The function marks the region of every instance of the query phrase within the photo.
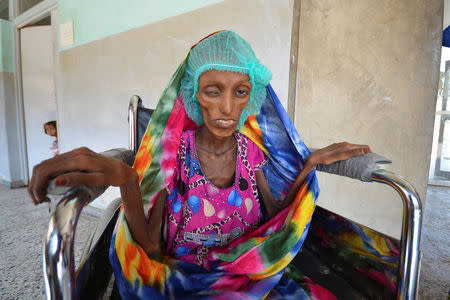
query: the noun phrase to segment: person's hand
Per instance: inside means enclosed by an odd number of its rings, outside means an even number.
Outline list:
[[[327,165],[335,162],[345,160],[352,157],[363,155],[367,153],[371,152],[369,146],[365,145],[352,144],[345,142],[333,144],[321,149],[314,152],[308,157],[306,163],[311,165],[315,167],[319,164],[323,164]]]
[[[87,148],[83,147],[54,157],[41,163],[34,167],[32,177],[28,187],[28,192],[34,205],[48,201],[46,195],[46,190],[50,179],[55,178],[55,184],[58,186],[116,186],[123,187],[129,184],[135,184],[138,180],[138,176],[135,170],[124,163],[114,159],[105,157]]]

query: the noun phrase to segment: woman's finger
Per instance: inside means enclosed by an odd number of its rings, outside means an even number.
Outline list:
[[[57,155],[50,159],[42,161],[41,164],[43,165],[59,163],[62,163],[74,157],[82,155],[94,157],[97,157],[98,154],[86,147],[81,147],[62,154]]]
[[[72,159],[61,162],[52,162],[38,167],[34,174],[34,178],[31,189],[35,199],[39,203],[46,201],[46,191],[50,178],[51,178],[63,173],[68,172],[84,170],[94,170],[97,166],[95,159],[91,158],[88,156],[77,156]]]
[[[78,186],[82,185],[91,186],[100,186],[111,185],[118,186],[130,180],[135,180],[136,175],[134,170],[125,164],[112,158],[107,158],[86,148],[79,148],[42,162],[33,169],[33,175],[28,188],[31,200],[35,205],[43,202],[47,200],[46,192],[49,180],[56,177],[55,184],[67,186]]]
[[[109,165],[102,160],[103,156],[96,156],[93,152],[82,149],[81,151],[73,151],[62,159],[46,161],[40,164],[35,168],[32,181],[29,187],[30,195],[32,199],[33,203],[37,204],[46,201],[46,190],[50,179],[64,173],[84,171],[93,172],[101,172],[105,171],[105,166]]]
[[[46,200],[43,194],[44,194],[48,184],[48,176],[54,172],[54,166],[66,166],[65,162],[73,157],[78,155],[95,156],[96,153],[85,147],[83,147],[56,156],[50,159],[43,161],[39,164],[34,167],[32,172],[32,176],[30,181],[28,185],[28,192],[33,203],[36,205]]]
[[[369,146],[365,145],[351,145],[348,151],[349,155],[354,156],[358,156],[363,155],[369,152],[370,152],[370,150]]]
[[[322,149],[320,149],[316,155],[320,157],[318,161],[324,164],[330,164],[334,162],[348,159],[352,157],[363,155],[370,152],[370,147],[366,145],[351,144],[346,142],[336,143]]]
[[[339,143],[331,145],[333,149],[333,150],[342,151],[357,149],[369,149],[369,146],[367,145],[358,144],[354,144],[346,142],[341,142],[343,143]]]
[[[55,185],[60,186],[96,186],[94,187],[109,185],[110,175],[106,173],[98,172],[72,172],[70,173],[62,174],[55,178]]]
[[[348,158],[358,156],[364,155],[365,153],[365,152],[364,148],[355,148],[357,149],[352,149],[346,152],[346,156],[348,156]]]
[[[345,149],[340,149],[341,151],[337,153],[336,154],[333,158],[337,160],[345,160],[349,158],[363,155],[369,152],[370,150],[369,146],[363,145],[352,145],[345,147]]]

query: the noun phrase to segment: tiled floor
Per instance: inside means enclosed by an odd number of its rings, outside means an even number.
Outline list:
[[[25,188],[10,190],[0,185],[0,299],[45,299],[42,270],[42,254],[44,237],[48,227],[48,223],[50,215],[46,204],[35,207],[31,202]],[[85,214],[82,214],[78,223],[75,246],[75,251],[76,257],[80,257],[83,249],[83,244],[97,220]]]
[[[44,205],[36,207],[31,204],[25,189],[18,189],[10,190],[0,186],[0,244],[0,299],[44,299],[41,261],[43,239],[47,229],[49,216],[48,207]],[[419,295],[419,299],[446,300],[450,286],[450,188],[436,187],[430,186],[428,190],[424,215],[421,247],[423,255]],[[75,249],[76,256],[80,257],[83,242],[87,237],[98,219],[82,213],[77,230]]]

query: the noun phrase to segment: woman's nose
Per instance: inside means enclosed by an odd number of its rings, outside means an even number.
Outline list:
[[[232,93],[224,93],[220,103],[220,111],[225,115],[229,115],[232,113],[233,107],[232,108],[233,102]]]

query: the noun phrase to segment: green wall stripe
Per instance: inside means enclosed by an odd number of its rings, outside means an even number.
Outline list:
[[[58,10],[59,24],[61,24],[72,21],[74,30],[74,45],[59,49],[64,50],[97,40],[111,35],[152,23],[204,7],[216,3],[222,2],[224,0],[166,0],[162,1],[150,0],[134,0],[130,1],[116,0],[79,0],[75,1],[71,0],[58,0]]]

